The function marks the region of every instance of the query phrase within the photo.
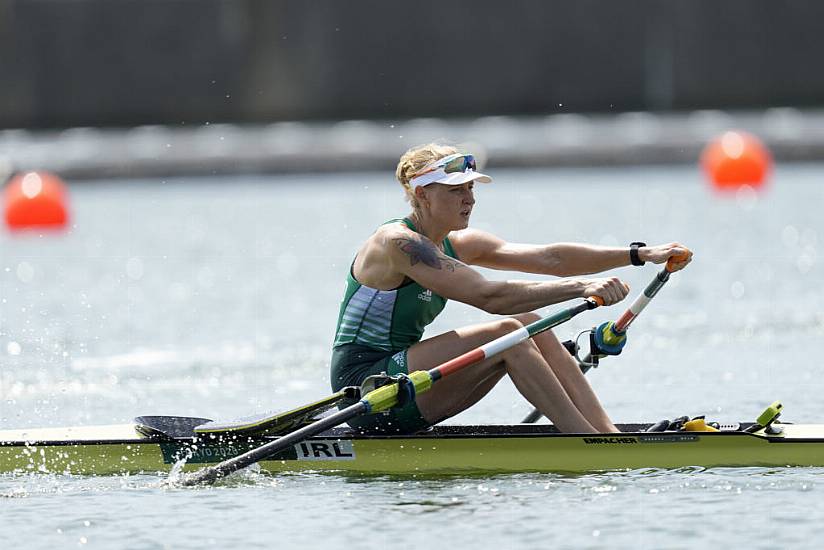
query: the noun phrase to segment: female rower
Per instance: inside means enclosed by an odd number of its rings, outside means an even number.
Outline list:
[[[476,171],[475,159],[451,146],[433,143],[409,149],[400,159],[395,173],[413,209],[407,217],[386,222],[361,246],[351,266],[339,316],[331,364],[332,389],[360,385],[368,375],[407,373],[431,368],[540,318],[532,310],[571,299],[600,296],[608,306],[625,298],[629,288],[617,278],[581,278],[577,276],[645,262],[664,263],[671,257],[686,254],[686,259],[672,266],[678,271],[690,263],[691,253],[677,243],[655,246],[608,247],[566,243],[543,245],[512,244],[486,232],[468,228],[474,202],[473,183],[489,183],[492,178]],[[442,380],[411,402],[382,414],[366,415],[349,423],[366,432],[414,433],[462,412],[481,399],[507,374],[521,394],[562,431],[584,433],[617,431],[576,362],[550,330]],[[454,299],[494,314],[509,315],[489,322],[464,327],[421,341],[424,328],[441,312],[447,299]],[[489,281],[471,266],[565,277],[554,281]]]

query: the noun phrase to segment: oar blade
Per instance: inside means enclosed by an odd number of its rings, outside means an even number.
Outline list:
[[[359,389],[355,387],[347,387],[327,397],[312,403],[284,412],[267,412],[230,420],[212,421],[196,426],[193,431],[198,435],[241,435],[256,436],[279,435],[283,434],[313,422],[322,415],[345,400],[355,400],[359,398]]]
[[[151,438],[168,439],[187,438],[194,437],[196,427],[213,421],[207,418],[172,416],[139,416],[134,419],[135,429],[140,433]]]

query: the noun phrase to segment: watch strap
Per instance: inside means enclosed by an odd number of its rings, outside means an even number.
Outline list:
[[[631,264],[635,266],[641,266],[645,265],[645,261],[642,261],[639,256],[638,249],[647,245],[643,242],[632,242],[630,245],[630,256]]]

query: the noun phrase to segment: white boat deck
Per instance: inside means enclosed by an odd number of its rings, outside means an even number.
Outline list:
[[[68,441],[87,442],[105,440],[129,440],[146,439],[146,437],[136,431],[134,424],[114,424],[110,425],[40,428],[0,430],[0,444],[14,442],[61,442]]]

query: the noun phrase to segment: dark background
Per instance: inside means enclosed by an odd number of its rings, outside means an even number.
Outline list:
[[[820,70],[824,43],[824,3],[811,1],[719,0],[645,1],[519,1],[213,0],[0,0],[0,128],[43,128],[295,120],[595,112],[690,110],[698,108],[753,108],[820,105],[824,96],[824,71]]]

